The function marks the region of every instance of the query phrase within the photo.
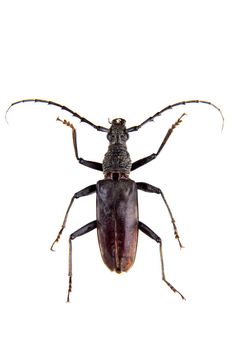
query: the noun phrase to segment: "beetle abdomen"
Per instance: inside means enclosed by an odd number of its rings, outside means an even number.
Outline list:
[[[123,271],[127,271],[132,265],[135,259],[138,239],[138,213],[137,190],[136,183],[129,179],[123,179],[115,180],[108,179],[104,180],[100,180],[97,184],[96,195],[97,193],[97,231],[100,250],[104,262],[110,270],[114,270],[119,273]]]

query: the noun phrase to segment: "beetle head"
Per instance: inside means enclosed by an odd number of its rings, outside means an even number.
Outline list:
[[[125,120],[120,118],[116,118],[111,121],[111,126],[109,130],[107,136],[108,141],[109,139],[110,144],[125,144],[129,137],[125,124],[126,124],[126,121]]]

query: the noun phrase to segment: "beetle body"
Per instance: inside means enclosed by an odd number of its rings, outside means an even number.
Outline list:
[[[109,269],[118,273],[128,271],[134,262],[136,254],[138,238],[138,230],[140,230],[160,245],[160,255],[162,275],[162,280],[170,287],[173,292],[177,292],[184,300],[184,297],[174,286],[167,281],[165,277],[161,238],[147,226],[143,222],[139,221],[138,212],[138,204],[137,191],[139,190],[160,195],[168,211],[174,231],[174,235],[182,249],[174,217],[161,189],[144,182],[135,182],[129,178],[130,172],[152,161],[158,156],[170,137],[174,129],[180,124],[185,113],[182,114],[173,125],[169,128],[156,153],[153,153],[132,163],[126,145],[130,133],[138,130],[145,125],[172,108],[188,104],[199,103],[210,105],[219,111],[222,117],[222,127],[224,119],[220,109],[211,102],[200,100],[191,100],[179,102],[168,106],[164,108],[138,125],[128,128],[125,127],[126,121],[120,118],[114,119],[110,122],[111,126],[109,129],[102,126],[98,126],[78,114],[67,107],[55,102],[39,99],[28,99],[15,102],[8,108],[7,113],[13,105],[24,102],[39,102],[44,103],[58,107],[92,127],[101,132],[106,132],[109,143],[108,149],[105,155],[102,163],[86,160],[79,157],[77,144],[76,129],[71,122],[57,118],[60,121],[71,128],[75,155],[79,163],[87,167],[103,172],[104,179],[77,192],[73,196],[67,210],[60,230],[56,238],[51,247],[52,251],[55,243],[58,242],[65,227],[68,215],[74,200],[81,197],[96,193],[96,220],[90,222],[77,230],[70,235],[69,242],[69,283],[67,301],[69,301],[70,293],[72,289],[72,241],[76,238],[96,229],[101,253],[104,262]]]
[[[107,179],[98,181],[96,190],[97,208],[97,232],[100,250],[104,262],[110,270],[114,270],[118,273],[128,271],[133,264],[135,259],[138,239],[138,204],[136,183],[130,179]]]
[[[105,179],[98,182],[96,188],[97,228],[97,232],[100,250],[103,260],[110,270],[120,273],[124,271],[128,271],[135,259],[138,239],[138,209],[137,188],[136,183],[128,178],[132,164],[126,145],[129,136],[126,128],[124,119],[118,118],[112,121],[111,126],[108,132],[107,137],[109,144],[108,150],[103,161],[103,170]]]

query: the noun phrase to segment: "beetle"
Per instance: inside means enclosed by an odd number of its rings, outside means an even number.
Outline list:
[[[67,210],[60,230],[50,249],[53,250],[54,244],[58,242],[66,225],[68,215],[74,201],[76,199],[96,193],[96,220],[90,222],[72,233],[69,238],[69,269],[68,273],[69,281],[67,300],[69,303],[72,289],[72,241],[76,238],[96,229],[101,255],[104,262],[110,270],[119,273],[128,271],[133,265],[136,255],[138,236],[138,230],[140,230],[152,239],[159,243],[162,276],[162,280],[169,286],[172,291],[178,293],[182,299],[186,298],[167,280],[165,276],[162,246],[162,240],[156,233],[145,224],[139,220],[138,209],[138,190],[160,195],[168,211],[173,226],[174,234],[181,248],[183,247],[180,240],[175,220],[172,212],[161,189],[145,182],[136,182],[129,178],[131,172],[155,159],[160,153],[174,130],[182,121],[185,114],[184,112],[169,129],[157,151],[157,152],[136,161],[132,162],[128,153],[126,143],[129,137],[129,133],[137,131],[143,126],[168,110],[181,105],[198,103],[207,104],[218,110],[222,118],[222,123],[224,123],[223,115],[221,111],[217,106],[210,102],[202,100],[189,100],[175,103],[164,108],[138,125],[126,129],[126,121],[121,118],[115,118],[110,123],[110,128],[96,125],[67,107],[55,102],[41,99],[27,99],[14,102],[9,107],[6,113],[6,116],[10,108],[17,104],[28,102],[37,102],[44,103],[58,107],[99,131],[107,133],[107,138],[109,142],[108,150],[104,157],[102,164],[94,161],[86,160],[80,157],[78,153],[76,129],[71,122],[58,118],[56,119],[71,128],[75,155],[79,163],[90,168],[103,172],[104,178],[96,183],[78,191],[72,197]]]

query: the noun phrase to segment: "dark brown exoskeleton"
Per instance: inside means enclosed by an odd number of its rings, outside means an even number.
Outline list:
[[[82,227],[70,235],[69,242],[69,285],[67,299],[69,301],[70,294],[72,287],[72,240],[92,230],[97,229],[98,240],[101,253],[104,262],[109,269],[118,273],[128,271],[134,262],[136,254],[138,238],[138,230],[140,230],[154,240],[160,245],[160,254],[162,274],[162,279],[173,291],[178,293],[184,299],[184,297],[175,287],[166,280],[165,276],[162,249],[162,241],[160,237],[146,225],[139,220],[138,213],[138,200],[137,191],[141,190],[146,192],[160,194],[168,211],[173,227],[175,237],[178,241],[180,248],[182,248],[177,229],[174,217],[161,189],[144,182],[135,182],[129,178],[130,172],[146,164],[156,158],[161,151],[175,128],[181,123],[182,119],[185,114],[182,114],[167,132],[157,152],[132,163],[126,145],[130,132],[137,131],[148,122],[153,120],[167,110],[180,105],[184,105],[190,103],[202,103],[210,105],[217,109],[223,118],[222,114],[219,108],[210,102],[199,100],[193,100],[178,102],[163,109],[137,126],[126,128],[125,120],[120,118],[112,120],[110,129],[96,125],[66,107],[52,101],[28,99],[15,102],[8,109],[8,110],[14,105],[23,102],[40,102],[59,107],[98,130],[98,131],[107,132],[107,138],[109,142],[109,147],[102,164],[92,161],[85,160],[79,157],[78,153],[76,133],[76,128],[68,121],[56,118],[72,129],[73,143],[76,157],[79,163],[93,169],[104,172],[104,179],[77,192],[73,196],[66,212],[62,226],[56,238],[51,247],[52,251],[55,243],[59,241],[61,234],[65,227],[69,211],[75,199],[94,193],[96,193],[96,219]]]

